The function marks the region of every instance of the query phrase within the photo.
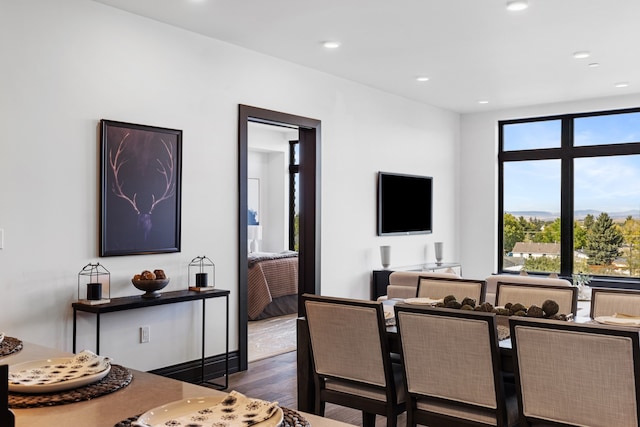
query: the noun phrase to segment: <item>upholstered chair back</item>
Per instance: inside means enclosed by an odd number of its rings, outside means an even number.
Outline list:
[[[359,306],[342,303],[335,303],[316,301],[306,301],[306,310],[315,367],[319,374],[363,382],[382,387],[386,386],[386,380],[381,349],[381,340],[378,322],[380,304]]]
[[[600,316],[611,316],[615,314],[624,314],[632,316],[640,316],[640,291],[636,290],[622,289],[598,288],[592,288],[591,305],[590,317],[594,318]]]
[[[512,347],[514,354],[515,374],[519,403],[524,419],[521,425],[552,425],[603,427],[637,427],[640,419],[637,395],[640,383],[639,352],[640,346],[639,333],[637,329],[546,320],[510,317],[510,323]]]
[[[565,279],[558,278],[557,275],[542,276],[530,274],[523,274],[519,275],[509,274],[497,274],[486,277],[487,284],[486,301],[495,304],[495,299],[498,282],[518,283],[539,285],[562,286],[572,286],[571,282]]]
[[[397,324],[401,340],[401,352],[405,373],[409,402],[407,406],[409,426],[419,424],[432,426],[449,425],[461,426],[466,425],[513,425],[517,420],[517,406],[514,394],[508,406],[505,396],[500,367],[500,359],[494,314],[454,309],[420,307],[404,305],[396,305]],[[506,422],[510,413],[511,423]]]
[[[484,302],[486,285],[485,281],[456,278],[420,277],[417,295],[419,297],[425,297],[433,299],[441,299],[449,295],[455,296],[457,301],[461,302],[466,297],[474,299],[477,304]]]
[[[520,303],[527,307],[534,305],[541,307],[546,300],[553,300],[559,304],[559,314],[571,314],[576,315],[577,309],[577,301],[578,291],[577,287],[569,286],[559,286],[532,284],[498,282],[496,293],[496,306],[503,306],[507,303]]]
[[[387,288],[387,299],[404,299],[416,296],[419,279],[422,276],[441,278],[461,278],[453,269],[448,269],[444,272],[427,272],[405,271],[394,271],[389,276],[389,284]]]

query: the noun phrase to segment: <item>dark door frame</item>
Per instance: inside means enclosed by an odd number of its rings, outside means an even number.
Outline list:
[[[239,304],[238,361],[239,371],[248,369],[248,359],[247,355],[248,343],[247,331],[248,321],[247,275],[248,271],[247,256],[247,235],[248,123],[255,122],[277,126],[298,128],[300,149],[300,215],[299,230],[300,234],[298,295],[299,301],[299,315],[304,316],[304,309],[300,296],[305,293],[319,294],[320,288],[320,140],[321,122],[318,120],[240,104],[239,109],[238,147],[239,211],[239,254],[238,258],[239,292],[238,298]]]

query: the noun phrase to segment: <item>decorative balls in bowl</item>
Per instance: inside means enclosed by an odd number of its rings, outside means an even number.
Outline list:
[[[132,279],[132,283],[136,288],[146,292],[142,296],[142,298],[156,298],[161,295],[158,291],[166,287],[170,280],[160,268],[153,271],[145,270],[141,273],[135,275]]]

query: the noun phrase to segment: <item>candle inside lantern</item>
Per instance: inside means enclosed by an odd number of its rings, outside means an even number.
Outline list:
[[[87,300],[98,300],[102,299],[102,283],[88,283],[87,286]]]
[[[208,284],[208,273],[196,273],[196,286],[199,287],[206,287]]]

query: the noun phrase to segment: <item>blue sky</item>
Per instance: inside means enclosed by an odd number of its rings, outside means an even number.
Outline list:
[[[575,160],[575,210],[590,209],[612,213],[631,210],[640,211],[640,155],[631,155],[602,158],[581,158]],[[560,212],[560,160],[545,160],[543,161],[517,162],[505,164],[505,211],[524,211],[528,210]],[[574,125],[575,145],[588,146],[606,143],[640,142],[640,112],[616,115],[598,116],[576,119]],[[554,148],[560,146],[560,120],[527,123],[504,126],[505,148],[512,149]]]

